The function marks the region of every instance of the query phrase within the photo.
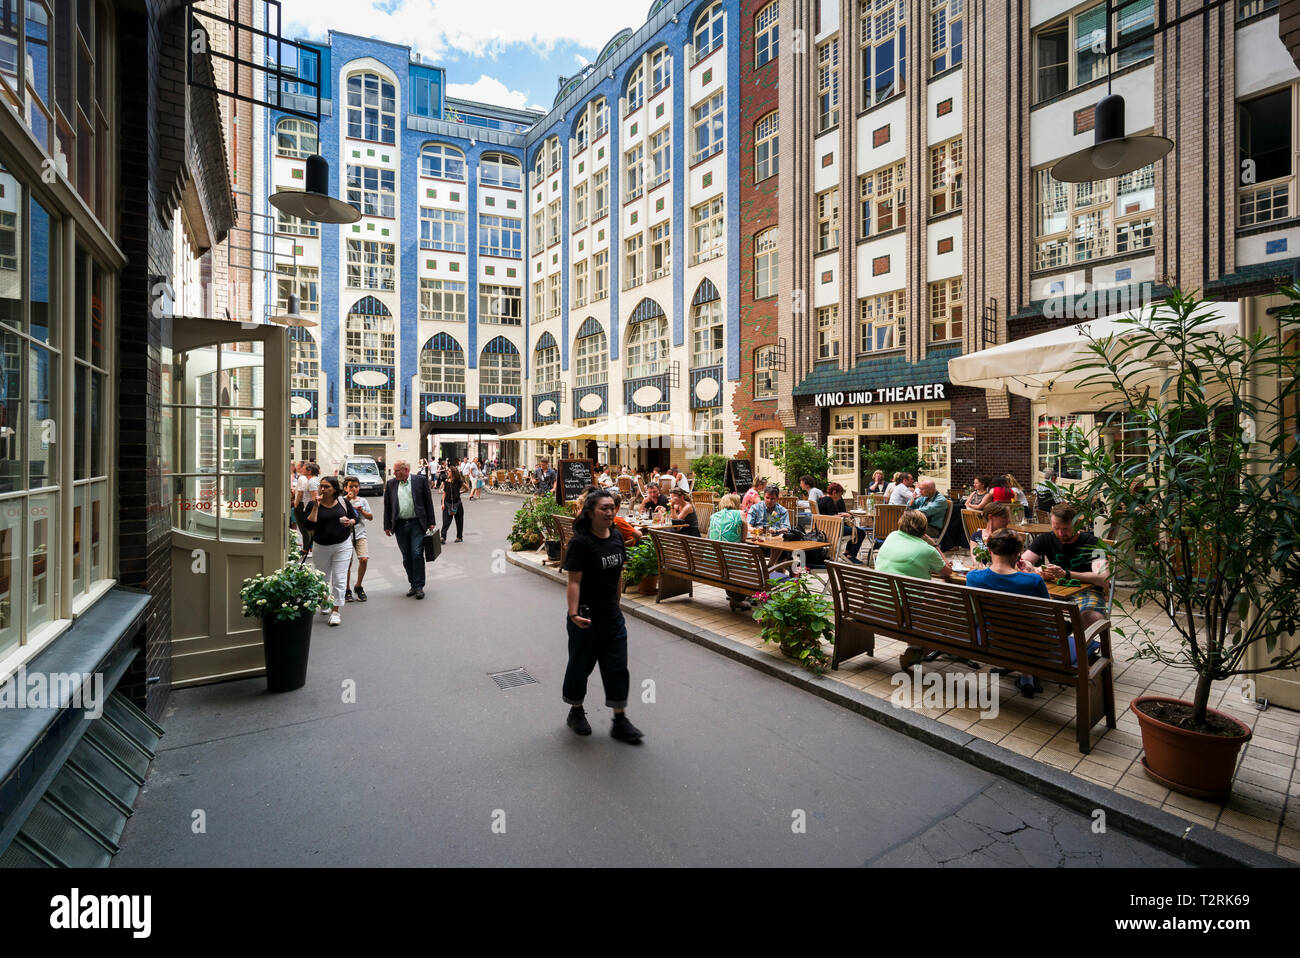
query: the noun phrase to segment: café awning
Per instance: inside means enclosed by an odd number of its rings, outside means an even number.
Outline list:
[[[626,444],[652,439],[702,439],[703,434],[694,430],[678,427],[671,423],[660,422],[634,415],[623,415],[600,421],[588,426],[575,428],[570,438],[594,440],[616,444]]]
[[[1082,382],[1096,374],[1096,369],[1071,371],[1072,366],[1096,355],[1089,350],[1089,340],[1115,336],[1117,342],[1134,329],[1130,324],[1118,322],[1123,317],[1151,316],[1151,307],[1065,327],[950,359],[948,365],[950,381],[955,385],[996,390],[1007,389],[1010,393],[1045,403],[1049,414],[1097,410],[1116,401],[1115,392]],[[1224,334],[1239,332],[1239,305],[1235,302],[1208,302],[1201,307],[1214,317],[1206,329]],[[1127,361],[1126,385],[1131,389],[1150,387],[1158,389],[1165,373],[1158,364]]]
[[[508,434],[504,434],[498,437],[503,440],[533,440],[557,442],[576,438],[581,431],[577,428],[556,423],[551,423]]]

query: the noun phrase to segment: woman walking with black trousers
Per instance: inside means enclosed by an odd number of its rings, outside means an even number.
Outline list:
[[[614,712],[611,737],[632,744],[640,744],[644,735],[625,716],[630,684],[625,621],[620,608],[620,584],[626,553],[622,536],[612,529],[619,502],[609,490],[595,489],[588,494],[574,525],[574,534],[568,545],[563,567],[568,574],[567,601],[568,663],[562,688],[563,700],[572,707],[565,723],[579,735],[590,735],[592,730],[583,709],[588,679],[593,669],[599,664],[607,704]]]
[[[457,533],[456,542],[463,542],[463,531],[464,513],[461,495],[464,490],[465,482],[458,468],[452,466],[449,471],[447,479],[442,486],[442,497],[443,523],[441,532],[442,540],[446,544],[448,531],[454,517]]]

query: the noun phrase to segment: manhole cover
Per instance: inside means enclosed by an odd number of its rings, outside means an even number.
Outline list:
[[[488,674],[502,691],[530,684],[538,684],[536,679],[523,668]]]

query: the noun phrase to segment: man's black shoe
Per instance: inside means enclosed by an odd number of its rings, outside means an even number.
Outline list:
[[[624,714],[615,714],[610,734],[616,739],[631,744],[641,744],[644,734],[628,720]]]
[[[413,585],[406,594],[406,597],[411,597],[415,595],[417,591]]]
[[[424,593],[423,589],[416,589],[414,592],[414,597],[418,600],[422,600],[424,597]]]
[[[585,716],[585,712],[583,708],[579,706],[573,706],[566,719],[566,724],[577,734],[583,736],[587,736],[592,734],[592,727]]]

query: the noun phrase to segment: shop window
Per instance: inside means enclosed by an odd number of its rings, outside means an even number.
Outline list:
[[[852,431],[855,427],[855,414],[835,414],[833,417],[833,429],[836,431]]]
[[[910,410],[894,410],[891,414],[892,428],[895,430],[916,430],[918,427],[918,413],[916,409]]]
[[[856,442],[856,437],[832,437],[830,441],[831,472],[854,474],[856,470],[855,464]]]
[[[950,418],[950,411],[947,407],[936,409],[927,409],[925,412],[925,423],[927,428],[941,428],[944,424],[944,420]]]
[[[1083,434],[1078,422],[1078,417],[1073,415],[1059,416],[1040,415],[1037,420],[1037,471],[1040,475],[1051,469],[1056,469],[1059,479],[1082,480],[1082,468],[1079,458],[1067,455],[1069,439],[1081,439]]]

